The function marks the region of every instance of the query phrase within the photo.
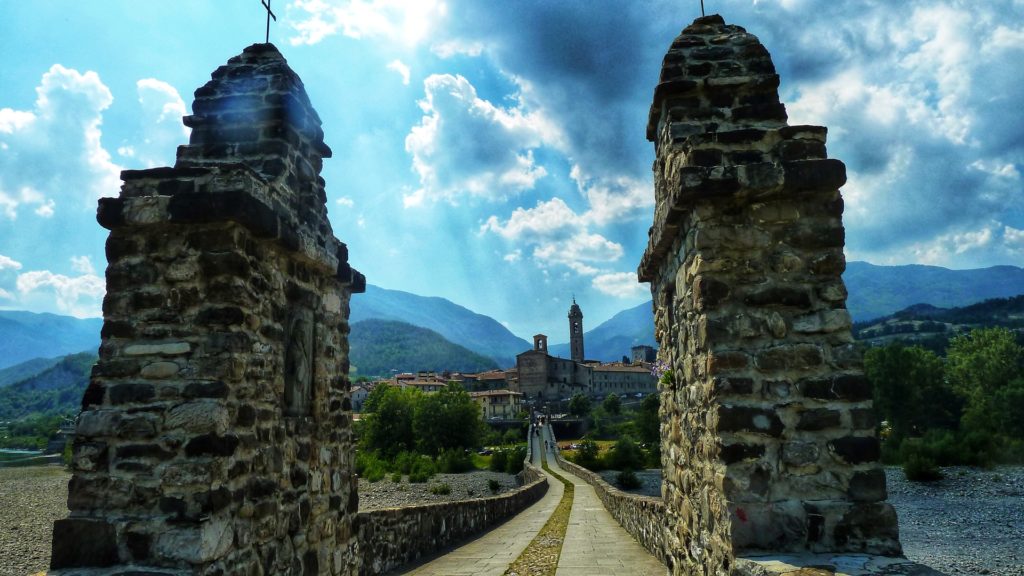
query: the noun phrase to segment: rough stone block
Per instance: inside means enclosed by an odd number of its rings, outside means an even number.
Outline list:
[[[818,431],[832,428],[839,427],[841,422],[841,412],[831,409],[810,409],[800,413],[797,429],[804,431]]]
[[[884,472],[880,467],[872,470],[856,472],[849,481],[848,495],[851,500],[857,502],[875,502],[884,501],[887,497],[886,477]]]
[[[104,520],[85,518],[67,518],[54,521],[53,542],[50,564],[51,568],[107,567],[115,565],[118,561],[118,550],[115,526]]]
[[[756,364],[759,370],[766,371],[793,370],[801,370],[820,366],[825,361],[822,352],[819,346],[812,344],[794,344],[771,348],[758,354],[756,358]]]
[[[843,461],[849,464],[859,464],[867,462],[874,462],[878,460],[880,456],[880,445],[878,439],[873,437],[848,436],[829,441],[828,445],[831,452]]]
[[[719,421],[718,426],[719,432],[750,432],[764,434],[775,437],[780,436],[784,428],[783,424],[778,415],[774,410],[763,408],[756,408],[744,406],[720,406],[718,410]]]
[[[802,393],[805,397],[820,400],[831,400],[862,401],[871,399],[871,384],[863,374],[841,374],[827,378],[806,379],[799,382]]]

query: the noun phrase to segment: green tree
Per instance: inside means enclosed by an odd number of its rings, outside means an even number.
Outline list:
[[[649,395],[644,398],[639,409],[634,416],[634,424],[640,441],[649,445],[656,445],[660,443],[660,419],[659,415],[660,401],[659,395],[655,393]]]
[[[568,408],[571,415],[582,417],[586,415],[590,412],[592,406],[591,399],[585,394],[577,392],[570,400]]]
[[[436,393],[428,394],[420,399],[413,416],[413,431],[417,439],[416,445],[422,453],[435,456],[443,451],[454,449],[461,450],[478,447],[482,434],[482,425],[479,408],[466,391],[459,384],[452,382]]]
[[[621,410],[621,402],[619,396],[611,392],[604,400],[602,404],[603,408],[608,414],[616,416],[620,414]]]
[[[413,449],[416,445],[416,438],[413,427],[414,414],[422,396],[418,389],[389,386],[381,386],[375,388],[364,405],[365,414],[361,442],[366,449],[379,451],[391,459],[400,452]]]
[[[957,425],[961,403],[945,380],[942,360],[932,352],[920,347],[907,347],[898,342],[888,346],[867,350],[864,361],[865,373],[872,385],[875,410],[890,427],[890,440],[895,446],[907,436],[919,436],[929,429],[938,428],[954,429]]]
[[[625,436],[614,445],[607,458],[608,464],[611,468],[618,470],[634,470],[643,468],[645,460],[644,453],[631,437]]]
[[[1023,376],[1024,350],[1016,341],[1014,334],[1006,328],[994,327],[973,330],[968,334],[958,336],[952,339],[947,353],[946,375],[954,390],[964,398],[966,403],[961,426],[976,432],[998,433],[1013,427],[1013,421],[1020,418],[1020,412],[1012,412],[1013,407],[997,401],[1001,399],[1014,403],[1020,386],[1014,382]]]

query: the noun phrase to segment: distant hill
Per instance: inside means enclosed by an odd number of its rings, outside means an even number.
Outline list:
[[[939,307],[951,307],[964,306],[992,298],[1007,298],[1024,293],[1024,268],[1005,266],[968,270],[952,270],[935,266],[914,265],[894,266],[880,266],[862,262],[849,262],[843,276],[849,294],[847,306],[856,322],[864,321],[889,315],[913,305],[923,303]]]
[[[938,307],[967,306],[990,298],[1006,298],[1024,294],[1024,267],[1000,266],[971,270],[952,270],[935,266],[912,265],[900,266],[880,266],[862,262],[850,262],[843,277],[849,294],[847,305],[855,321],[862,322],[886,316],[911,306],[923,303]],[[644,343],[655,347],[652,303],[648,302],[621,312],[584,335],[585,351],[587,359],[614,361],[629,353],[632,346]],[[568,343],[550,345],[551,354],[568,358]]]
[[[0,311],[0,369],[16,365],[26,361],[38,358],[53,358],[86,350],[98,350],[103,319],[97,318],[82,319],[46,313],[39,314],[21,311]]]
[[[644,344],[657,347],[654,337],[652,302],[648,301],[637,306],[620,312],[608,320],[589,331],[584,331],[584,350],[586,358],[608,362],[621,360],[623,356],[631,356],[631,347]],[[550,354],[567,358],[570,354],[568,342],[549,346]]]
[[[26,379],[36,375],[44,371],[53,366],[61,360],[61,358],[35,358],[6,368],[0,369],[0,388]]]
[[[47,415],[67,413],[76,413],[80,410],[82,395],[88,384],[91,368],[98,358],[95,353],[81,353],[61,357],[57,363],[40,373],[0,389],[0,421],[15,420],[36,413]]]
[[[350,362],[358,376],[390,376],[393,372],[444,371],[478,372],[498,368],[498,364],[492,359],[453,343],[434,331],[401,322],[372,319],[352,323],[349,339],[350,345]]]
[[[354,323],[369,319],[390,320],[407,323],[432,330],[451,342],[493,359],[502,368],[514,367],[516,355],[531,348],[531,344],[513,334],[493,318],[475,313],[444,298],[419,296],[414,294],[367,285],[366,293],[352,296],[350,322]]]
[[[1017,331],[1019,340],[1024,341],[1024,295],[1008,298],[991,299],[964,307],[943,308],[925,304],[917,304],[890,315],[854,325],[854,336],[859,340],[874,345],[882,345],[895,341],[901,341],[926,347],[940,354],[944,352],[949,339],[959,334],[981,327],[1001,326]]]

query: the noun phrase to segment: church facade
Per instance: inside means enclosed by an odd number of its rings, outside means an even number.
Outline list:
[[[518,389],[526,400],[550,402],[568,399],[578,393],[602,398],[611,393],[623,395],[649,394],[657,391],[657,380],[651,373],[651,365],[647,362],[618,362],[605,364],[595,361],[586,360],[584,354],[583,313],[574,299],[568,314],[571,359],[549,355],[547,335],[540,334],[534,335],[534,348],[517,355]]]

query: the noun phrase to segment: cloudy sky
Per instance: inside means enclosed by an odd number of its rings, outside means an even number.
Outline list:
[[[583,307],[588,328],[650,297],[634,274],[651,225],[653,146],[644,140],[646,115],[664,52],[681,29],[700,14],[699,0],[515,0],[277,0],[270,36],[305,83],[335,155],[324,167],[334,233],[349,245],[352,263],[376,286],[445,297],[503,322],[518,335],[563,334],[572,294]],[[1021,177],[1024,161],[1024,0],[959,1],[955,0],[705,0],[706,8],[757,35],[775,58],[791,123],[828,125],[830,156],[846,161],[850,182],[845,186],[848,259],[884,264],[924,263],[963,269],[1024,262],[1024,214]],[[103,293],[105,231],[94,222],[96,198],[117,195],[121,169],[169,165],[188,134],[179,117],[189,112],[193,93],[215,68],[250,44],[263,41],[265,15],[259,0],[49,0],[45,2],[0,1],[0,236],[0,308],[98,316]]]

